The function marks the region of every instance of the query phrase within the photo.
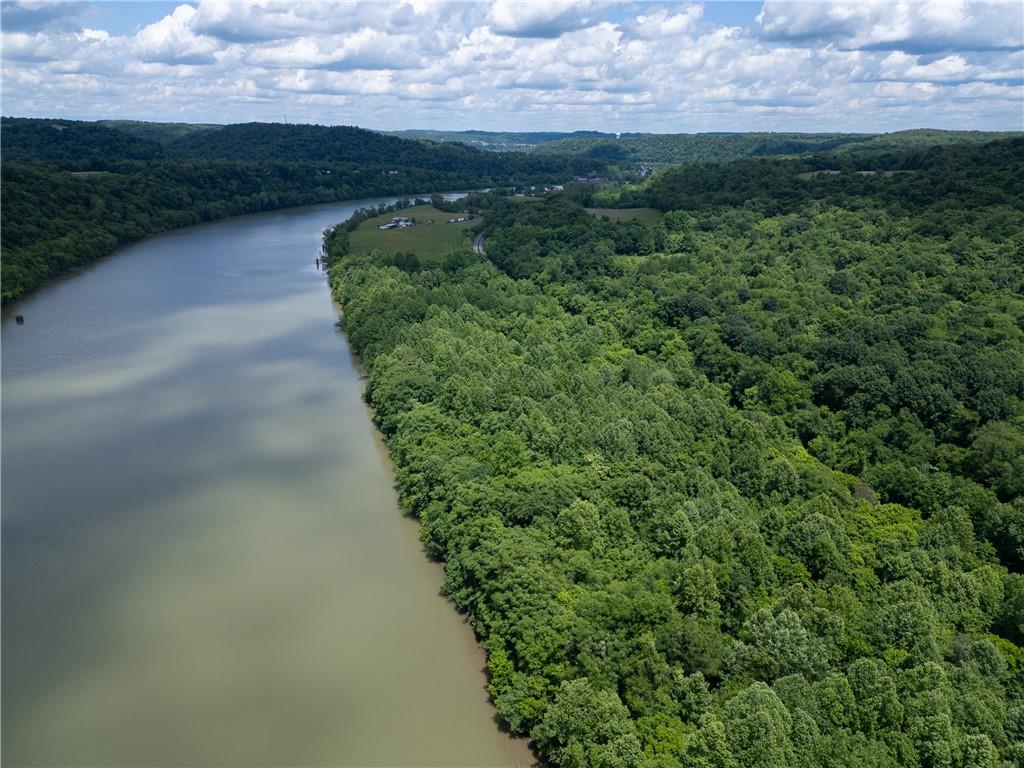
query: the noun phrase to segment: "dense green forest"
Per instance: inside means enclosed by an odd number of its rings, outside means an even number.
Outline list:
[[[223,217],[278,208],[362,197],[485,187],[496,184],[557,182],[602,166],[601,161],[585,158],[543,157],[485,152],[454,144],[409,141],[355,128],[261,124],[184,128],[172,124],[114,123],[109,124],[5,118],[0,126],[2,146],[2,295],[5,302],[23,295],[48,278],[107,254],[119,246],[153,233]]]
[[[1024,140],[905,153],[886,160],[894,174],[817,173],[835,167],[832,155],[799,162],[765,160],[677,169],[617,193],[623,205],[652,204],[667,212],[659,224],[595,220],[570,193],[523,205],[477,194],[467,202],[486,215],[486,258],[462,252],[439,264],[348,252],[345,226],[327,234],[332,286],[344,309],[343,325],[370,372],[366,394],[395,461],[401,504],[418,519],[427,551],[446,563],[445,592],[469,618],[488,652],[489,690],[503,719],[555,765],[729,768],[1010,768],[1024,759]]]
[[[564,180],[567,174],[586,172],[602,166],[598,161],[560,156],[551,161],[546,157],[509,153],[483,152],[461,144],[399,138],[353,127],[250,123],[226,126],[218,130],[192,132],[171,144],[170,151],[198,158],[247,161],[269,161],[343,162],[390,166],[394,169],[417,168],[473,174],[486,183],[507,183],[512,180],[530,181],[556,178],[553,173],[561,173],[559,180]]]
[[[885,134],[831,133],[783,133],[769,132],[673,134],[627,133],[616,134],[593,131],[577,131],[572,133],[406,130],[391,133],[401,137],[460,143],[489,150],[582,155],[628,164],[635,163],[659,165],[695,162],[729,162],[747,157],[790,156],[839,151],[845,154],[872,155],[889,152],[956,144],[983,144],[995,140],[1022,135],[1005,132],[957,131],[916,129]]]
[[[717,134],[673,135],[574,133],[411,132],[412,140],[351,127],[252,123],[225,126],[111,121],[92,123],[62,120],[4,118],[1,125],[3,234],[2,297],[5,303],[26,293],[46,279],[110,253],[114,248],[149,234],[230,215],[359,197],[514,184],[562,183],[575,176],[606,172],[609,164],[694,160],[716,162],[749,156],[842,148],[847,158],[831,161],[837,169],[859,162],[872,167],[905,147],[980,140],[989,134],[931,131],[871,136],[848,134]],[[874,153],[846,151],[853,145],[874,148]],[[483,150],[528,148],[537,152],[500,152]],[[638,189],[611,192],[616,196],[638,195]],[[644,199],[655,197],[655,190],[643,187]],[[673,177],[658,177],[667,185]]]
[[[133,136],[153,140],[165,145],[170,145],[187,134],[198,131],[211,130],[218,130],[224,126],[213,124],[165,123],[125,120],[103,120],[96,123],[101,126],[115,129]]]
[[[618,138],[568,137],[544,143],[534,148],[536,153],[575,154],[626,163],[644,163],[658,165],[697,162],[728,162],[748,157],[761,157],[838,151],[843,153],[871,156],[889,152],[956,144],[981,144],[1019,134],[972,131],[945,131],[922,129],[883,134],[807,133],[753,133],[655,134],[621,134]]]
[[[815,201],[825,204],[849,204],[855,199],[877,199],[903,214],[923,214],[932,227],[939,226],[950,236],[960,231],[964,218],[974,217],[996,204],[1012,206],[1018,202],[1024,183],[1020,179],[1018,157],[1024,138],[1016,138],[981,146],[965,145],[921,148],[903,152],[889,151],[873,155],[841,153],[824,154],[797,159],[745,160],[722,166],[699,162],[664,170],[640,184],[596,190],[589,202],[626,206],[649,205],[665,211],[707,209],[723,206],[745,206],[769,214],[793,211]],[[984,200],[984,208],[975,204]]]

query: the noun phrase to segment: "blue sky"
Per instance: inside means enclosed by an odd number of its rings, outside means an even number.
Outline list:
[[[91,3],[83,19],[86,24],[106,31],[113,35],[132,35],[140,29],[171,14],[180,3],[172,2],[147,2],[141,0],[134,2],[103,2]]]
[[[181,3],[175,2],[150,2],[146,0],[134,0],[130,2],[93,2],[86,19],[93,26],[103,29],[112,34],[123,35],[132,34],[145,25],[156,22],[168,15]],[[724,2],[704,3],[704,19],[719,25],[753,27],[761,6],[761,2],[739,2],[731,0]],[[630,6],[623,3],[620,9],[609,8],[609,16],[624,18],[630,14]]]
[[[217,122],[287,120],[384,128],[653,131],[883,131],[919,127],[1024,131],[1024,3],[971,3],[949,0],[913,2],[615,3],[591,0],[458,2],[411,0],[403,2],[4,2],[0,6],[2,38],[2,112],[9,115]]]

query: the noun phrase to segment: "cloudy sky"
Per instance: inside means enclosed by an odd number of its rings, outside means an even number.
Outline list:
[[[915,127],[1024,130],[1024,5],[1020,2],[740,2],[672,3],[574,1],[408,2],[8,2],[2,4],[2,111],[5,115],[202,122],[277,121],[353,124],[380,129],[404,128],[645,131],[830,130],[884,131]]]

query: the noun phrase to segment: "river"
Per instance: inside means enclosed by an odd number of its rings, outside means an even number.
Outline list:
[[[323,274],[313,267],[322,232],[371,200],[245,216],[155,236],[43,288],[5,311],[2,326],[2,745],[4,765],[129,766],[527,766],[533,761],[525,743],[501,733],[485,691],[484,658],[470,630],[440,594],[441,567],[425,559],[416,524],[399,513],[390,464],[361,397],[363,382],[342,334]]]

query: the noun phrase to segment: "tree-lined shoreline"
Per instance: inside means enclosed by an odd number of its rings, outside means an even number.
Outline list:
[[[1024,758],[1024,575],[1024,502],[1019,484],[1024,443],[1024,195],[1024,141],[941,151],[921,173],[867,178],[853,174],[806,179],[765,161],[669,172],[622,196],[668,210],[659,223],[596,221],[568,194],[531,204],[477,200],[487,218],[487,254],[425,265],[347,251],[342,237],[326,237],[332,288],[344,310],[343,328],[369,371],[366,395],[394,460],[402,508],[419,520],[426,550],[446,563],[445,594],[468,616],[488,654],[491,694],[506,724],[531,738],[541,757],[562,766],[951,766],[1008,766]]]

